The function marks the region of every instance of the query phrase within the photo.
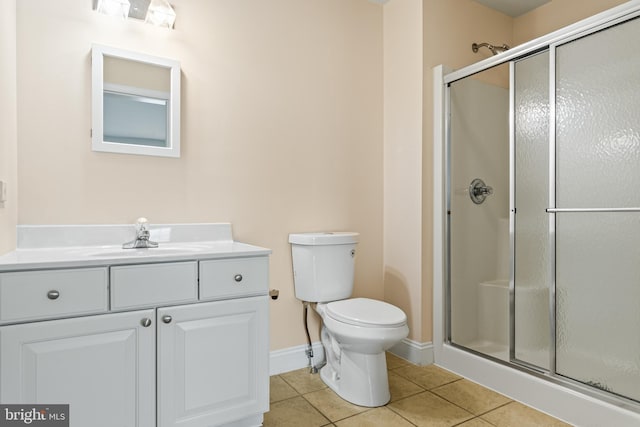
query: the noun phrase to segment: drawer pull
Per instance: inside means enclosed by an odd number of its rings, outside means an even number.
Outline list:
[[[143,318],[141,321],[141,325],[144,327],[149,327],[152,323],[151,319],[147,318]]]
[[[237,274],[234,276],[234,280],[237,282],[241,282],[243,280],[243,276],[241,274]]]
[[[169,315],[165,315],[163,316],[162,317],[162,321],[166,324],[167,324],[171,323],[172,319],[173,318]]]
[[[51,300],[55,300],[58,299],[60,295],[59,291],[55,290],[51,290],[47,293],[47,297]]]

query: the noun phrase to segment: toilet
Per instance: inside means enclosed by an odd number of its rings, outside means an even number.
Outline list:
[[[320,370],[321,379],[343,399],[360,406],[374,407],[386,405],[390,398],[386,364],[385,351],[408,336],[407,317],[401,309],[385,302],[366,298],[352,298],[356,249],[359,234],[351,232],[289,234],[292,251],[294,282],[296,299],[316,303],[316,310],[322,320],[321,340],[324,348],[327,362]]]

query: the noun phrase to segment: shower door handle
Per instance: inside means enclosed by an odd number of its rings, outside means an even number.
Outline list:
[[[469,187],[469,195],[472,201],[476,204],[482,204],[485,200],[487,196],[493,194],[493,189],[491,186],[487,186],[482,179],[476,178],[471,183]]]
[[[622,213],[629,212],[640,212],[640,207],[627,207],[623,208],[547,208],[545,211],[548,213],[592,213],[605,212],[609,213],[622,212]]]

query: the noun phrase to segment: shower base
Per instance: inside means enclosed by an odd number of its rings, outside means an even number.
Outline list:
[[[499,343],[488,341],[476,340],[471,342],[464,345],[466,347],[474,351],[505,361],[509,361],[509,349],[507,345]]]

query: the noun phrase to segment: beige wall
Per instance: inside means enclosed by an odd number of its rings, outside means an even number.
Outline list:
[[[91,2],[22,0],[18,2],[18,113],[20,201],[19,222],[25,224],[133,223],[138,216],[146,216],[152,223],[231,221],[236,239],[274,249],[270,265],[271,287],[280,289],[280,299],[271,303],[271,348],[276,349],[303,344],[302,305],[294,298],[288,233],[324,230],[352,230],[361,233],[356,271],[355,295],[383,298],[382,247],[383,184],[382,179],[382,6],[364,0],[219,0],[172,0],[178,17],[174,31],[100,15],[91,9]],[[91,152],[90,134],[90,49],[93,42],[181,60],[182,69],[182,158],[174,159]],[[315,321],[312,339],[318,339]]]
[[[17,145],[16,113],[17,105],[16,80],[16,0],[2,0],[0,4],[0,180],[7,183],[7,202],[0,202],[0,255],[5,253],[15,248],[15,231],[17,220],[17,159],[16,155]]]
[[[423,290],[421,276],[421,205],[422,143],[422,0],[395,0],[385,4],[383,22],[384,44],[384,294],[385,300],[403,309],[407,315],[410,330],[409,339],[421,342],[431,333],[423,331],[421,299]]]
[[[544,35],[591,16],[626,2],[626,0],[552,0],[552,1],[514,19],[514,34],[513,38],[515,44],[520,44]]]
[[[457,69],[488,56],[471,52],[472,42],[515,43],[575,21],[621,1],[557,0],[515,20],[469,0],[393,0],[381,6],[365,0],[217,0],[172,0],[179,17],[174,31],[99,15],[91,9],[91,2],[26,0],[17,1],[18,156],[16,161],[15,86],[14,0],[1,2],[0,72],[1,100],[0,178],[9,181],[9,201],[0,210],[0,254],[13,248],[16,221],[24,224],[130,223],[143,214],[155,222],[232,221],[237,239],[272,248],[271,287],[281,289],[280,299],[271,304],[271,345],[274,350],[304,343],[300,304],[294,297],[287,233],[318,230],[353,230],[361,232],[354,295],[384,298],[401,306],[410,315],[411,339],[425,343],[432,340],[432,97],[431,68],[441,63]],[[182,159],[174,159],[95,153],[90,150],[90,47],[93,42],[179,59],[182,63]],[[317,322],[313,322],[312,339],[317,340]],[[16,199],[18,178],[21,191]]]

